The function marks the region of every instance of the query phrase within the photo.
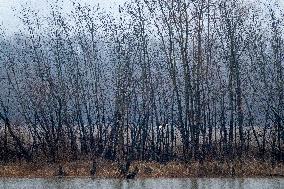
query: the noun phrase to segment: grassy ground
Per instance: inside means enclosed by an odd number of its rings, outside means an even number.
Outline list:
[[[166,164],[161,164],[154,162],[140,162],[136,161],[131,164],[130,170],[134,169],[135,166],[139,167],[138,178],[179,178],[202,177],[268,177],[272,176],[277,177],[284,177],[284,164],[277,164],[273,167],[268,163],[255,160],[224,162],[211,161],[207,161],[202,164],[195,162],[186,163],[174,162],[170,162]],[[90,177],[90,171],[92,163],[91,161],[77,161],[75,162],[63,162],[56,164],[51,164],[17,163],[2,165],[0,165],[0,177],[40,178],[48,178],[56,176],[58,173],[59,165],[62,165],[68,177]],[[96,178],[121,178],[117,163],[103,160],[98,162],[97,169]]]

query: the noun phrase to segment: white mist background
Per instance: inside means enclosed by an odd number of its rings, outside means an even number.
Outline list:
[[[20,10],[21,6],[25,6],[25,4],[29,4],[33,9],[40,10],[40,13],[44,15],[46,13],[48,13],[48,7],[49,2],[53,2],[55,0],[0,0],[0,24],[4,26],[4,28],[6,28],[8,32],[12,33],[18,30],[21,25],[19,19],[15,16],[15,12],[12,10]],[[118,7],[126,2],[128,0],[81,0],[79,1],[82,5],[86,4],[95,5],[99,4],[101,8],[114,14],[118,14]],[[276,2],[277,3],[284,8],[284,0],[246,0],[249,1],[256,1],[260,3],[264,3],[265,5],[269,5],[273,6]],[[70,0],[63,0],[63,6],[66,11],[70,10],[72,5],[72,4]]]

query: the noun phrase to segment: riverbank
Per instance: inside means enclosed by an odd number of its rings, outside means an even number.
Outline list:
[[[160,164],[156,162],[141,162],[137,161],[132,163],[130,167],[130,171],[134,169],[137,166],[139,170],[136,178],[181,178],[204,177],[278,177],[284,177],[284,164],[277,164],[272,168],[271,163],[254,160],[246,161],[223,162],[213,161],[207,161],[202,164],[198,162],[183,163],[174,161],[166,164]],[[92,163],[91,161],[83,161],[69,162],[63,162],[54,164],[42,163],[15,163],[3,165],[0,165],[0,177],[13,178],[51,178],[57,176],[58,174],[59,167],[62,166],[64,171],[68,177],[89,177],[91,176],[90,172]],[[121,178],[120,172],[117,163],[104,160],[97,163],[95,178]]]

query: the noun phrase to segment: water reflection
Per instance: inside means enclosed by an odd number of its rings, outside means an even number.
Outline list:
[[[284,189],[284,179],[158,179],[136,180],[124,181],[126,180],[103,180],[81,179],[2,179],[0,182],[0,189],[69,189],[73,188],[84,189],[94,188],[105,189],[148,189],[152,188],[159,189]]]

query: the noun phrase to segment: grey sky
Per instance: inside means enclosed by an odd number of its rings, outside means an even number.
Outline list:
[[[41,13],[47,12],[48,2],[52,1],[54,0],[0,0],[0,24],[2,24],[11,32],[19,27],[19,23],[18,19],[14,16],[13,9],[19,9],[21,5],[22,3],[22,5],[27,4],[25,3],[31,4],[32,7],[38,10],[41,10]],[[118,6],[123,3],[127,1],[128,0],[80,0],[79,2],[82,4],[88,3],[87,4],[95,5],[100,4],[100,6],[106,10],[110,10],[114,13],[118,12]],[[70,9],[71,4],[70,0],[63,0],[64,4],[66,4],[66,6],[64,6],[67,10]]]
[[[15,17],[12,9],[16,7],[16,9],[20,7],[20,4],[30,3],[35,9],[37,9],[41,10],[41,14],[48,10],[47,9],[48,2],[53,0],[0,0],[0,23],[2,24],[10,31],[16,30],[19,26],[19,22],[16,17]],[[111,10],[113,13],[117,13],[119,4],[122,4],[128,0],[82,0],[80,1],[83,5],[85,3],[93,5],[95,5],[99,3],[101,7],[107,10]],[[262,1],[270,2],[273,1],[278,1],[284,9],[284,0],[260,0]],[[70,7],[70,1],[68,0],[63,0],[64,4],[66,4],[65,8],[68,10],[68,7]]]

